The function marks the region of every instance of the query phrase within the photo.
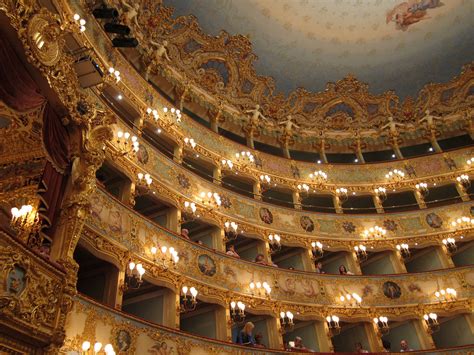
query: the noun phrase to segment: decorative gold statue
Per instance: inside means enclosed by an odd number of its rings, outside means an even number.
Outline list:
[[[400,123],[395,122],[392,116],[388,117],[388,123],[381,127],[382,132],[383,131],[388,129],[390,136],[398,136],[399,134],[397,127],[405,127],[405,125]]]
[[[288,114],[287,119],[288,120],[280,122],[279,125],[285,125],[284,129],[282,133],[289,136],[292,136],[293,132],[293,127],[300,128],[300,126],[299,126],[293,122],[293,118],[290,114],[289,116]]]
[[[133,5],[128,4],[126,1],[123,0],[121,1],[125,8],[127,8],[126,12],[124,14],[123,19],[126,25],[129,26],[135,25],[137,29],[139,28],[138,19],[138,12],[140,9],[140,5],[138,1],[134,2],[133,1]]]

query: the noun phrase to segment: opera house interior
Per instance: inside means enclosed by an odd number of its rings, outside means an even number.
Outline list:
[[[388,353],[474,354],[474,118],[474,0],[0,0],[0,354],[66,354],[70,355],[177,354]]]

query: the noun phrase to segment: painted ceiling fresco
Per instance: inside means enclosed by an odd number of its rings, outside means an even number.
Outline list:
[[[377,93],[393,89],[400,97],[413,96],[428,82],[446,82],[459,73],[463,65],[474,60],[474,0],[412,0],[408,1],[390,0],[172,0],[164,0],[164,4],[175,8],[175,16],[194,14],[205,32],[216,35],[222,30],[235,34],[248,35],[259,58],[255,64],[258,74],[274,76],[278,90],[288,93],[300,86],[312,91],[322,91],[328,81],[337,81],[352,72],[359,80],[369,83],[370,92]]]

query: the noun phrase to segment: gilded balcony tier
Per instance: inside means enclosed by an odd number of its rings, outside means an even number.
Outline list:
[[[291,303],[297,298],[299,305],[319,305],[315,308],[334,306],[341,292],[354,292],[364,297],[364,305],[368,307],[393,307],[409,304],[430,304],[434,301],[433,294],[441,285],[465,290],[464,298],[468,299],[472,297],[469,285],[474,272],[471,267],[435,271],[425,274],[405,274],[385,276],[356,276],[320,275],[312,273],[296,272],[261,265],[236,259],[194,243],[156,225],[131,211],[103,193],[98,191],[92,198],[92,211],[86,222],[87,230],[83,236],[84,242],[112,258],[117,265],[124,265],[128,259],[127,251],[134,254],[144,262],[146,269],[152,270],[150,277],[160,279],[160,268],[153,269],[153,259],[150,251],[152,246],[163,245],[174,246],[176,250],[180,250],[180,258],[183,262],[178,265],[176,278],[179,274],[188,277],[205,289],[209,289],[209,297],[218,293],[224,295],[232,290],[238,294],[253,297],[248,284],[253,280],[271,280],[272,290],[271,299]],[[383,286],[388,280],[399,285],[400,294],[396,297],[384,295]],[[198,264],[203,255],[208,262],[209,271]],[[431,244],[436,236],[430,236],[425,239],[426,244]],[[348,244],[332,242],[341,249]]]
[[[262,129],[255,127],[263,142],[277,145],[281,144],[279,125],[291,115],[299,131],[292,131],[290,141],[297,147],[319,147],[324,140],[336,150],[351,150],[355,137],[359,137],[367,144],[379,148],[396,141],[396,145],[413,144],[430,134],[430,128],[420,123],[428,115],[427,110],[442,115],[442,124],[435,128],[436,137],[447,137],[471,130],[472,101],[469,90],[472,84],[472,65],[466,65],[459,76],[445,84],[427,84],[416,99],[408,98],[403,102],[391,91],[378,96],[370,94],[366,85],[350,76],[336,83],[329,83],[325,92],[311,93],[301,89],[291,94],[287,98],[273,93],[272,79],[255,75],[252,62],[255,57],[251,52],[250,42],[243,36],[231,36],[225,32],[216,37],[205,35],[200,29],[195,18],[189,17],[172,18],[172,9],[161,6],[153,7],[153,11],[144,10],[149,7],[146,2],[141,2],[135,18],[140,26],[134,27],[135,35],[141,39],[139,51],[128,51],[125,58],[112,48],[110,42],[94,20],[83,14],[101,36],[87,36],[87,40],[97,49],[96,55],[105,63],[111,63],[122,72],[122,80],[117,86],[143,110],[150,105],[167,106],[161,98],[157,98],[150,86],[137,76],[157,73],[174,87],[171,93],[180,109],[184,102],[196,102],[210,112],[208,120],[218,119],[222,127],[235,132],[245,131],[245,110],[253,109],[257,103],[261,105],[263,114],[270,117],[268,123],[262,122]],[[167,51],[173,60],[154,59],[151,54],[157,51],[158,42],[167,40],[168,44]],[[227,85],[216,69],[205,69],[208,62],[222,62],[230,76]],[[385,128],[391,125],[387,117],[394,117],[395,128]],[[77,4],[73,4],[75,12],[83,10]],[[159,83],[153,74],[146,78]],[[243,87],[250,84],[252,88],[249,92]],[[188,45],[198,51],[187,51]],[[126,12],[119,2],[117,7]],[[153,18],[161,18],[158,23]],[[155,39],[147,42],[145,38]],[[327,122],[333,122],[328,128]],[[161,33],[159,40],[156,33]]]

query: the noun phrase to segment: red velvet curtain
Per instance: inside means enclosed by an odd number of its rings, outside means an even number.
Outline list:
[[[38,193],[41,201],[40,208],[40,214],[47,227],[53,225],[62,201],[69,166],[70,154],[69,150],[70,144],[70,139],[67,128],[61,123],[61,118],[41,93],[38,86],[16,52],[12,44],[0,32],[0,100],[10,107],[21,112],[30,110],[44,104],[42,137],[48,160],[40,184]]]
[[[18,111],[26,111],[37,107],[45,102],[45,97],[39,93],[38,88],[28,72],[23,65],[12,46],[4,36],[0,36],[0,98],[10,107]]]

